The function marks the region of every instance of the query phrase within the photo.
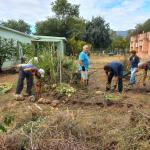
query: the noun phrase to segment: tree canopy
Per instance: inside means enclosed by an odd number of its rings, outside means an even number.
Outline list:
[[[64,19],[68,17],[79,17],[79,5],[74,5],[70,3],[66,0],[56,0],[56,1],[51,3],[52,7],[52,10],[56,15],[58,17],[61,19]]]
[[[138,24],[136,25],[134,30],[129,34],[133,35],[140,34],[144,32],[150,32],[150,19],[146,20],[143,24]]]
[[[102,17],[98,16],[100,17],[92,18],[92,20],[88,22],[87,21],[85,33],[85,37],[84,37],[87,42],[91,43],[94,47],[95,48],[101,49],[109,47],[109,46],[111,42],[109,31],[110,31],[109,24],[105,22],[105,21]]]
[[[2,26],[3,25],[7,27],[11,28],[24,33],[30,34],[31,32],[30,25],[23,20],[21,20],[21,19],[17,21],[12,19],[13,20],[7,20],[6,22],[2,22]]]

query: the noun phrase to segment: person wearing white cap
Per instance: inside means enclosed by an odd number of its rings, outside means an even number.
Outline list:
[[[34,66],[30,64],[21,64],[16,67],[19,67],[19,77],[17,86],[16,91],[16,98],[18,95],[18,97],[22,96],[20,95],[23,89],[24,82],[25,78],[27,82],[27,87],[25,96],[31,96],[32,92],[32,90],[31,92],[33,84],[34,76],[38,78],[43,78],[45,73],[46,72],[42,69],[39,69]]]
[[[147,60],[147,61],[139,63],[138,65],[138,69],[143,69],[144,70],[143,81],[143,86],[146,86],[145,79],[146,81],[147,75],[148,70],[150,70],[150,60]]]

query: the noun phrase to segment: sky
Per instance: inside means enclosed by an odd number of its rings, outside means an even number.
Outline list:
[[[97,16],[101,16],[109,23],[111,28],[114,30],[124,30],[133,29],[137,23],[143,23],[146,19],[150,18],[150,0],[67,0],[70,2],[74,4],[79,4],[80,6],[80,16],[88,20],[91,20],[91,18]],[[45,20],[47,17],[54,16],[53,12],[51,10],[51,3],[55,0],[0,0],[0,21],[5,21],[8,19],[22,19],[29,23],[32,27],[32,30],[34,30],[34,26],[36,22],[43,20]]]

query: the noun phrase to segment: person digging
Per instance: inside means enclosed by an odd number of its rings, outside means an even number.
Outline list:
[[[89,49],[88,45],[84,45],[83,48],[82,52],[79,54],[79,70],[81,74],[81,79],[80,83],[83,85],[88,85],[88,75],[89,61],[88,53]]]
[[[46,72],[42,69],[39,69],[32,65],[28,64],[21,64],[16,67],[19,67],[19,73],[18,84],[17,84],[15,96],[17,100],[22,100],[23,98],[21,94],[21,93],[23,89],[24,83],[25,78],[26,80],[27,85],[26,94],[24,96],[28,97],[32,95],[32,89],[34,77],[36,77],[38,79],[43,78],[45,73]]]
[[[143,86],[146,86],[146,81],[148,73],[148,70],[150,70],[150,60],[147,60],[147,61],[139,63],[138,66],[137,72],[142,69],[144,72],[143,73],[143,77],[142,82]]]
[[[112,62],[104,66],[104,70],[106,74],[107,82],[106,87],[106,91],[112,90],[111,89],[111,84],[113,77],[115,78],[114,91],[117,87],[118,84],[118,92],[121,93],[122,93],[123,89],[123,80],[122,82],[123,76],[123,65],[119,62],[114,62],[116,61]]]

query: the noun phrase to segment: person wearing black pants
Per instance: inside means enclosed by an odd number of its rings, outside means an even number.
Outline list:
[[[19,94],[17,95],[21,94],[21,93],[23,89],[24,83],[25,78],[26,80],[27,85],[26,94],[30,96],[31,94],[31,92],[33,84],[33,76],[31,72],[25,72],[22,67],[21,69],[20,67],[19,76],[17,87],[16,90],[16,94]]]
[[[115,83],[114,88],[115,90],[118,84],[118,92],[121,93],[123,89],[123,80],[122,82],[123,74],[123,65],[119,62],[111,62],[111,63],[104,66],[104,69],[107,76],[107,80],[106,91],[109,91],[111,88],[111,83],[114,76],[115,78]]]
[[[16,95],[14,96],[19,97],[20,97],[20,95],[23,89],[24,83],[25,78],[26,80],[27,85],[26,94],[24,95],[28,96],[31,96],[32,93],[33,79],[35,75],[37,78],[45,77],[44,76],[45,71],[43,69],[39,69],[32,65],[28,64],[22,64],[17,66],[18,68],[19,66],[19,74],[18,83],[16,89]]]

